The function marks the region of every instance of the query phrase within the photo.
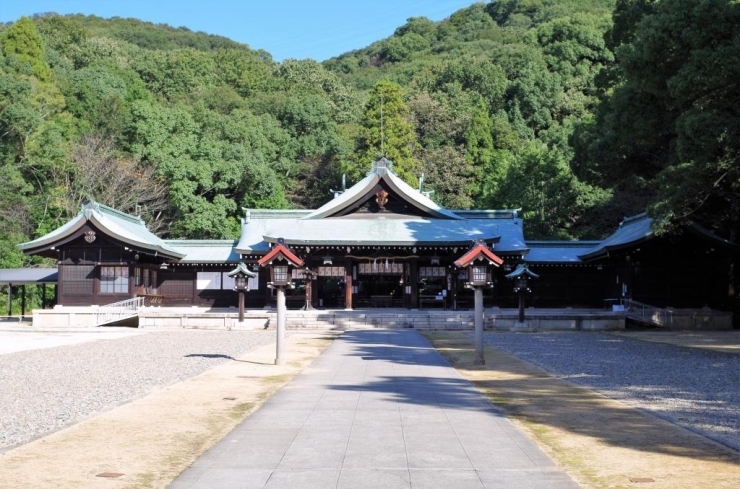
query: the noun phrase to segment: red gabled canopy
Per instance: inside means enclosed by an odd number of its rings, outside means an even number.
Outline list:
[[[279,242],[272,248],[273,249],[256,262],[261,266],[262,266],[273,261],[280,254],[292,265],[296,267],[301,267],[305,263],[299,258],[283,243]]]
[[[484,259],[499,267],[504,261],[490,250],[485,243],[479,243],[474,246],[460,258],[454,262],[454,265],[460,268],[468,266],[477,259]]]

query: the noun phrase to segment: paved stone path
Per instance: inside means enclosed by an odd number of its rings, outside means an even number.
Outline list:
[[[170,487],[175,488],[437,488],[575,488],[579,487],[449,365],[420,334],[412,330],[356,330],[346,332],[303,372],[182,474]]]

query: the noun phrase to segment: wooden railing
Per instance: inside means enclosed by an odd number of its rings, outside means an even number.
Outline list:
[[[136,297],[134,298],[110,304],[99,306],[96,318],[96,325],[98,326],[130,318],[136,316],[140,307],[144,306],[145,297]]]

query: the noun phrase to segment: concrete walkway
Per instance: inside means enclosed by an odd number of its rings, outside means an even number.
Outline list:
[[[420,334],[412,330],[355,330],[346,332],[303,372],[184,472],[170,487],[175,488],[434,488],[574,488],[579,487],[449,365]]]

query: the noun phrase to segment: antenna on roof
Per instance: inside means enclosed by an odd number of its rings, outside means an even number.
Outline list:
[[[384,95],[381,91],[381,103],[380,112],[381,134],[381,157],[385,157],[384,144],[384,115],[383,111],[384,107]]]

